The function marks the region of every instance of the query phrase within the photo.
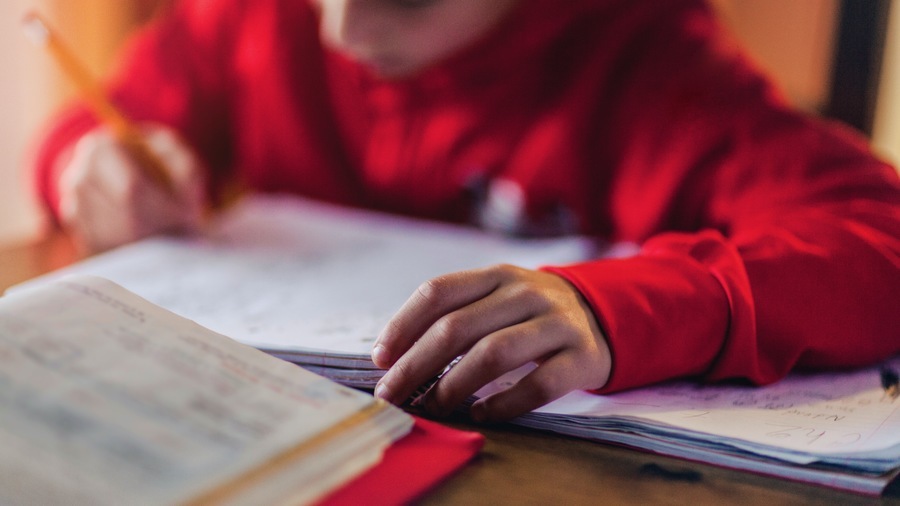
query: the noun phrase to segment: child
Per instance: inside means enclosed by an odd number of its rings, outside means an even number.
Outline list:
[[[483,384],[532,360],[540,365],[517,385],[471,406],[476,420],[501,420],[526,412],[576,388],[610,392],[678,377],[697,377],[710,381],[738,378],[760,384],[775,381],[794,368],[854,367],[900,352],[900,183],[894,170],[868,153],[864,140],[843,127],[794,113],[721,35],[710,10],[699,0],[183,0],[136,38],[109,90],[131,117],[148,123],[147,140],[167,162],[176,190],[169,194],[149,182],[89,113],[78,107],[68,113],[46,139],[36,168],[41,194],[57,219],[88,247],[102,249],[165,230],[196,226],[201,210],[229,178],[257,191],[286,191],[342,204],[476,225],[503,233],[532,236],[580,233],[643,245],[636,257],[527,270],[505,265],[447,275],[424,283],[386,327],[373,350],[373,361],[389,370],[374,393],[397,403],[459,354],[466,355],[430,392],[424,406],[435,415],[447,413]]]

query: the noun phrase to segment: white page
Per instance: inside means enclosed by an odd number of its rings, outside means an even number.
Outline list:
[[[47,503],[64,496],[66,504],[165,504],[183,500],[241,474],[373,404],[371,396],[341,386],[217,334],[150,304],[105,280],[81,276],[0,297],[0,445],[0,503]],[[389,442],[411,426],[411,417],[391,407],[394,415],[357,450],[363,463],[370,465]],[[330,469],[317,460],[316,466],[295,469],[294,486],[305,474],[325,472],[342,478],[340,462]],[[354,471],[352,461],[343,467]]]
[[[152,238],[100,255],[49,276],[75,272],[105,276],[151,301],[214,330],[256,347],[275,350],[318,350],[368,357],[374,340],[386,322],[423,281],[445,273],[502,262],[531,268],[546,264],[575,262],[596,254],[597,243],[581,237],[552,240],[514,240],[470,228],[333,206],[299,198],[257,196],[246,199],[215,222],[203,238]],[[619,252],[631,252],[627,245]]]

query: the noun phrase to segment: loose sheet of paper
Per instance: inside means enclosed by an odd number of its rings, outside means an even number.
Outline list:
[[[224,337],[149,304],[103,279],[81,277],[19,291],[0,299],[0,446],[0,503],[15,502],[23,497],[32,503],[57,502],[64,496],[66,504],[166,504],[184,499],[269,460],[274,455],[311,437],[373,403],[372,397],[338,385]],[[383,433],[379,441],[366,442],[376,453],[390,442]],[[410,426],[405,414],[398,424]]]

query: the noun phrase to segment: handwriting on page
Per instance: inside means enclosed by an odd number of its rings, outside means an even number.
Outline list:
[[[20,459],[40,462],[50,467],[61,466],[60,477],[79,472],[77,467],[91,468],[96,487],[104,488],[104,479],[139,490],[149,479],[160,496],[148,502],[167,502],[165,494],[195,487],[248,462],[265,461],[274,450],[317,433],[371,401],[353,391],[335,391],[325,380],[262,354],[239,354],[245,347],[134,298],[126,298],[100,279],[96,285],[80,280],[39,288],[41,297],[30,297],[28,293],[6,297],[0,312],[0,406],[0,435],[9,434],[32,445],[29,456],[6,450],[0,457],[0,469]],[[67,462],[52,460],[62,445]],[[298,374],[285,374],[284,367]]]
[[[62,284],[73,291],[81,293],[106,305],[112,307],[139,322],[144,323],[146,320],[146,315],[140,310],[108,295],[92,287],[70,282],[63,282]]]
[[[878,435],[890,430],[900,431],[900,402],[885,395],[877,382],[877,374],[872,370],[849,381],[842,381],[839,388],[826,378],[819,376],[799,376],[769,387],[702,387],[682,383],[616,396],[614,401],[625,405],[636,403],[645,406],[640,416],[687,429],[697,430],[805,451],[855,451],[872,449],[878,445]]]
[[[775,384],[762,387],[715,385],[679,382],[660,385],[604,396],[583,392],[573,392],[535,411],[537,417],[552,417],[588,427],[635,426],[676,437],[692,437],[743,448],[751,448],[754,453],[772,455],[798,462],[817,460],[811,456],[872,452],[898,447],[900,443],[900,400],[886,394],[880,383],[879,371],[875,367],[851,372],[801,375],[795,374]],[[533,369],[533,363],[507,374],[478,391],[475,396],[483,397],[507,388]]]
[[[69,269],[106,277],[155,303],[211,329],[258,348],[280,350],[313,350],[369,356],[374,338],[420,283],[439,274],[503,262],[532,267],[542,264],[572,262],[594,253],[596,245],[586,238],[515,241],[467,228],[356,211],[293,198],[255,196],[247,199],[216,219],[202,237],[152,238],[103,254]]]

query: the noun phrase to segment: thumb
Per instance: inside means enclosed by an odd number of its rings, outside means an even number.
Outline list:
[[[206,206],[206,187],[207,173],[200,160],[193,150],[174,129],[166,126],[152,124],[145,127],[145,139],[151,151],[160,158],[172,181],[175,195],[178,205],[188,212],[189,225],[200,225]]]

